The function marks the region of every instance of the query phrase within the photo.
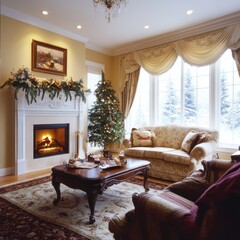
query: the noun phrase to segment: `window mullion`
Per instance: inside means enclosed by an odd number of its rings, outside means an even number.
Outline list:
[[[217,128],[218,126],[217,121],[219,113],[218,109],[219,105],[219,99],[218,101],[219,96],[217,96],[217,90],[219,86],[218,82],[217,84],[217,79],[220,79],[216,76],[218,76],[218,68],[216,64],[211,64],[209,70],[209,82],[210,80],[209,88],[210,86],[209,93],[209,97],[210,101],[209,106],[209,123],[211,128]]]
[[[185,92],[183,91],[185,91],[184,86],[184,62],[185,61],[181,60],[181,97],[180,101],[181,111],[181,122],[183,125],[185,121],[184,120],[184,110],[185,112],[184,105],[184,96]]]
[[[155,119],[157,114],[156,113],[156,108],[155,97],[156,93],[155,91],[156,77],[152,75],[151,74],[149,79],[150,89],[150,95],[149,108],[150,112],[149,117],[150,117],[149,121],[150,125],[155,125],[156,121],[156,119]]]

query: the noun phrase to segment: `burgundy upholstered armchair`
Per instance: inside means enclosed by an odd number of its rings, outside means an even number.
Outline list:
[[[202,175],[194,173],[182,181],[172,184],[158,195],[154,195],[149,193],[134,194],[132,198],[135,209],[123,215],[117,215],[110,220],[109,225],[109,230],[114,234],[114,238],[118,240],[211,240],[240,239],[240,233],[239,229],[240,219],[240,162],[236,163],[224,160],[212,160],[208,162],[203,162],[205,169]]]

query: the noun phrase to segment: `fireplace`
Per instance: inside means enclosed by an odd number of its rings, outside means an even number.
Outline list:
[[[47,157],[50,156],[64,154],[69,153],[69,124],[38,124],[33,126],[33,147],[33,155],[34,159],[37,158]]]
[[[63,162],[75,157],[76,154],[83,156],[85,152],[83,149],[87,146],[83,143],[83,136],[85,136],[86,123],[85,122],[87,112],[83,102],[79,101],[79,98],[75,98],[72,94],[72,100],[65,101],[65,97],[61,97],[61,92],[59,98],[51,100],[47,97],[42,98],[38,95],[37,102],[28,105],[25,98],[25,94],[23,91],[19,91],[16,103],[16,116],[15,153],[16,159],[15,170],[15,174],[18,175],[50,168],[54,166],[62,164]],[[58,145],[53,152],[51,147],[41,150],[41,145],[48,147],[50,140],[50,136],[51,134],[51,139],[56,139],[55,145]],[[76,134],[79,131],[81,133],[77,143]]]

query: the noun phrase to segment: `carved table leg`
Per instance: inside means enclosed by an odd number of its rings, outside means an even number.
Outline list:
[[[54,175],[52,175],[52,184],[55,189],[55,190],[57,194],[57,198],[55,200],[54,198],[53,204],[56,205],[58,205],[56,204],[60,201],[61,197],[60,186],[60,182],[57,182]]]
[[[149,191],[149,189],[147,185],[147,181],[149,174],[150,167],[148,166],[144,171],[144,180],[143,184],[145,191],[145,192]]]
[[[95,221],[94,213],[95,209],[96,199],[97,199],[98,191],[96,190],[90,190],[88,191],[87,192],[87,196],[90,209],[90,215],[89,220],[90,224],[93,224]]]

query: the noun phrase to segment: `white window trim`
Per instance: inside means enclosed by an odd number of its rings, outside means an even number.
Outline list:
[[[85,63],[87,67],[87,73],[94,73],[98,74],[102,72],[103,71],[105,71],[105,67],[104,64],[100,64],[95,62],[90,61],[86,61]]]

